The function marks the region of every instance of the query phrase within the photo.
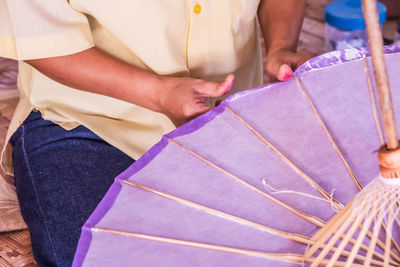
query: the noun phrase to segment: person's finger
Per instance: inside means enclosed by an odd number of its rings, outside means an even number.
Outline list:
[[[234,83],[235,77],[233,74],[229,74],[225,79],[225,81],[220,85],[219,90],[222,94],[223,95],[227,94],[232,88]]]
[[[203,94],[204,92],[207,96],[208,97],[217,97],[222,96],[229,92],[231,89],[234,83],[235,78],[233,74],[229,74],[225,79],[223,82],[217,83],[211,82],[207,84],[209,85],[205,88],[204,89]]]
[[[286,81],[290,79],[293,75],[293,71],[290,66],[286,64],[282,64],[279,68],[278,72],[276,76],[279,81]]]
[[[311,58],[312,56],[311,54],[299,53],[295,53],[286,51],[284,52],[276,53],[267,58],[267,63],[266,68],[268,76],[271,82],[279,80],[280,81],[285,81],[291,78],[293,75],[294,70]]]
[[[202,103],[200,103],[195,106],[190,107],[190,111],[187,111],[185,115],[178,118],[173,118],[172,120],[176,127],[178,127],[191,120],[207,112],[213,108],[212,106],[208,106]]]
[[[194,114],[195,117],[205,113],[212,109],[213,108],[215,107],[211,106],[208,106],[204,104],[199,104],[196,111],[196,114]]]
[[[293,60],[291,60],[290,65],[293,71],[294,70],[295,70],[310,59],[310,58],[314,57],[310,54],[305,54],[306,53],[302,54],[296,54],[293,58]]]

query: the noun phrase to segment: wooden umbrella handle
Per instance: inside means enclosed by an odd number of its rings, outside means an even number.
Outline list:
[[[380,106],[383,125],[386,138],[386,146],[388,150],[396,149],[399,145],[394,113],[388,78],[384,54],[383,41],[380,29],[380,26],[376,0],[362,0],[363,13],[366,25],[370,51],[372,60],[373,70],[377,88],[379,102]]]

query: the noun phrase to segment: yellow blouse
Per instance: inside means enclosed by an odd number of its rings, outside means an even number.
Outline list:
[[[96,46],[129,63],[161,75],[189,76],[218,81],[224,79],[225,75],[233,73],[237,76],[233,91],[248,89],[262,84],[262,70],[261,55],[255,21],[259,0],[92,0],[0,0],[0,56],[19,60],[19,79],[20,101],[8,131],[7,142],[2,154],[2,165],[6,172],[12,173],[11,155],[12,148],[8,141],[10,137],[33,109],[39,110],[45,119],[53,121],[66,129],[71,129],[79,125],[84,125],[109,143],[136,159],[160,140],[161,136],[175,128],[164,114],[154,112],[136,105],[101,95],[81,91],[64,86],[46,77],[22,60],[68,55]]]

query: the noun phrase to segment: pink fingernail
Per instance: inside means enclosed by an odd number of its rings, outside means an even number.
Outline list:
[[[283,76],[281,80],[283,81],[287,81],[288,80],[292,77],[293,73],[291,72],[286,72],[284,76]]]
[[[291,69],[288,65],[285,64],[280,67],[278,76],[277,78],[281,81],[286,81],[290,79],[293,75],[293,71]]]

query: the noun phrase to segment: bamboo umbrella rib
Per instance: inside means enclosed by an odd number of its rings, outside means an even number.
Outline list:
[[[312,267],[318,266],[322,259],[324,259],[329,250],[328,248],[334,246],[334,245],[343,235],[348,226],[352,223],[352,219],[357,215],[353,214],[352,215],[351,219],[344,221],[344,223],[340,225],[339,229],[336,230],[332,238],[328,242],[326,247],[319,254],[314,262],[311,266]],[[322,237],[322,240],[318,240],[317,240],[316,244],[319,244],[319,241],[321,241],[321,245],[331,236],[329,231],[327,235]],[[317,248],[321,246],[319,245],[319,246]]]
[[[345,158],[339,147],[333,138],[333,137],[315,106],[312,101],[304,86],[297,75],[294,75],[296,80],[297,84],[302,91],[319,122],[330,140],[349,173],[352,177],[357,186],[361,191],[362,185],[360,184],[359,180],[355,175],[349,164]],[[379,136],[380,136],[381,144],[383,144],[383,133],[380,125],[377,108],[376,102],[374,96],[371,79],[367,62],[365,57],[363,57],[364,70],[366,74],[372,106],[373,111]],[[399,247],[396,241],[392,239],[393,243],[398,251]],[[386,229],[385,225],[382,226]],[[370,232],[369,235],[370,237]]]
[[[391,208],[389,208],[388,221],[389,224],[386,230],[385,248],[385,252],[384,254],[385,258],[384,265],[387,265],[389,261],[390,258],[389,253],[391,249],[392,231],[392,224],[391,222],[393,218],[393,212]],[[390,202],[393,203],[396,201],[393,198],[393,196],[391,196]]]
[[[338,214],[328,221],[325,227],[320,230],[317,234],[312,237],[312,239],[315,243],[310,249],[309,248],[305,254],[305,258],[310,258],[322,245],[328,239],[331,234],[329,229],[334,229],[336,230],[339,226],[345,222],[346,218],[346,216],[339,216],[339,214]],[[350,209],[350,205],[346,205],[342,211],[340,212],[344,213],[348,213],[349,209]]]
[[[387,253],[389,253],[392,258],[396,261],[396,266],[400,266],[400,256],[393,251],[395,250],[386,250],[385,248],[387,245],[381,241],[375,233],[368,231],[366,235],[370,240],[370,244],[372,243],[375,245],[369,247],[366,251],[369,253],[371,248],[377,245],[381,249]],[[396,251],[398,245],[391,234],[390,233],[390,237],[391,243]],[[385,232],[387,232],[387,228],[384,222],[382,221],[380,225]],[[376,250],[374,250],[370,252],[374,254],[375,257]],[[364,246],[362,246],[363,251],[364,250]],[[352,239],[351,242],[352,243],[354,239]]]
[[[378,109],[374,92],[372,84],[372,81],[370,73],[370,69],[367,60],[365,56],[363,56],[363,63],[364,69],[367,79],[369,91],[370,94],[372,107],[375,120],[380,140],[382,146],[384,145],[384,141],[383,132],[380,122],[378,113]],[[392,238],[392,241],[394,246],[396,250],[400,252],[400,247],[398,243]],[[384,223],[383,226],[386,232],[386,226]]]
[[[364,264],[366,263],[380,266],[383,264],[372,257],[378,257],[383,260],[385,266],[389,265],[393,266],[398,265],[397,259],[397,255],[393,255],[394,252],[390,251],[391,240],[397,245],[392,238],[391,234],[386,231],[386,241],[384,245],[375,234],[369,232],[369,227],[356,225],[353,220],[346,220],[347,227],[343,226],[335,232],[330,240],[334,244],[326,244],[313,245],[313,249],[321,249],[326,252],[324,256],[312,257],[312,254],[305,258],[311,263],[315,263],[312,265],[316,267],[319,263],[330,266],[335,262],[335,266],[357,266],[351,261],[365,259]],[[291,161],[269,142],[265,138],[229,107],[225,109],[230,112],[273,151],[279,155],[287,164],[299,174],[316,189],[327,199],[331,199],[327,192],[322,188],[310,177]],[[304,219],[313,223],[309,218],[318,219],[313,216],[303,213],[276,199],[229,172],[225,170],[172,139],[168,139],[191,154],[234,179],[242,183]],[[362,187],[340,149],[337,145],[300,80],[296,75],[295,77],[298,85],[307,99],[308,102],[313,111],[349,173],[359,188],[362,189]],[[373,91],[371,79],[366,59],[364,56],[363,61],[374,115],[381,143],[384,141],[383,136],[378,117],[378,113]],[[258,225],[271,233],[291,240],[305,244],[309,244],[313,241],[303,236],[301,240],[294,240],[290,233],[279,231],[262,225]],[[368,248],[365,249],[366,246],[362,244],[362,239],[368,231],[368,236],[371,240]],[[376,250],[370,251],[371,247],[375,247],[377,245],[384,248],[385,255],[377,254]],[[351,252],[345,251],[345,245],[351,243],[355,245]],[[334,251],[332,259],[323,259],[328,251]],[[347,262],[337,261],[340,256],[344,256],[344,254],[349,255]],[[356,240],[352,237],[356,231],[360,226],[361,234]],[[359,247],[368,252],[366,256],[357,254]],[[333,246],[338,239],[343,239],[338,248]],[[257,224],[238,217],[235,220],[245,220],[247,224]],[[348,222],[353,223],[347,233],[344,232],[349,226]],[[336,206],[341,204],[335,198],[333,201]],[[395,262],[389,256],[394,256]],[[226,214],[228,217],[234,215]]]
[[[361,231],[353,248],[352,247],[350,258],[349,256],[346,262],[346,265],[349,266],[351,265],[353,261],[360,246],[361,246],[364,239],[366,235],[369,230],[369,228],[373,221],[373,217],[372,216],[368,217],[366,221],[363,223]],[[372,213],[375,213],[376,211],[376,206],[372,207]]]
[[[347,232],[345,237],[342,241],[337,250],[334,254],[330,260],[330,264],[327,266],[332,267],[335,261],[339,258],[340,254],[341,253],[336,253],[339,251],[344,250],[346,246],[347,246],[349,241],[354,235],[358,229],[361,222],[363,222],[368,215],[367,209],[364,209],[364,211],[361,215],[357,213],[357,216],[354,220],[354,218],[350,221],[351,225],[350,229]],[[352,263],[351,261],[353,260],[358,250],[354,250],[357,246],[352,247],[354,248],[350,256],[347,260],[346,265],[347,266]],[[363,236],[359,236],[359,242],[363,242]]]
[[[375,249],[377,243],[379,239],[378,238],[380,228],[375,225],[373,232],[373,234],[370,242],[368,251],[366,257],[366,261],[363,263],[367,266],[369,265],[372,259],[372,254]],[[381,210],[379,213],[378,211],[378,218],[381,216],[382,212]]]
[[[388,149],[395,149],[399,147],[399,143],[392,101],[387,70],[383,45],[383,41],[381,33],[376,1],[362,0],[362,7],[365,20],[366,28],[371,56],[371,58],[377,91],[378,98],[380,105],[382,121]]]
[[[314,243],[308,237],[298,234],[281,231],[243,218],[214,209],[176,196],[159,191],[149,187],[126,180],[121,181],[126,184],[160,196],[168,199],[173,200],[188,206],[225,218],[239,223],[244,224],[269,233],[286,239],[307,245],[311,245]]]
[[[305,220],[310,222],[319,227],[323,227],[325,224],[325,222],[318,218],[314,216],[307,214],[296,209],[279,200],[264,192],[255,187],[229,172],[220,167],[198,154],[186,147],[181,144],[174,139],[168,138],[169,142],[173,143],[185,151],[218,170],[225,174],[229,177],[243,184],[258,193],[274,202],[279,205],[295,214],[301,218]],[[383,248],[384,246],[380,240],[377,240],[378,245]],[[361,247],[365,250],[367,250],[365,246]],[[378,257],[380,255],[374,255]],[[308,258],[312,257],[310,255]],[[319,233],[322,231],[318,232]]]
[[[314,258],[306,259],[301,255],[289,253],[271,253],[267,252],[236,248],[230,247],[190,241],[183,240],[150,235],[117,230],[98,227],[94,227],[90,229],[95,232],[99,232],[103,233],[119,235],[133,238],[137,238],[159,242],[192,247],[200,248],[231,253],[240,254],[248,256],[252,256],[265,258],[275,260],[298,263],[305,263],[310,264],[316,259]],[[339,261],[334,266],[345,266],[345,262]],[[324,260],[320,263],[327,264],[328,260]],[[351,266],[363,266],[358,264],[354,264]],[[379,264],[378,260],[373,262]],[[363,255],[359,257],[364,258]]]
[[[332,228],[336,230],[330,232],[326,232],[318,238],[313,237],[314,245],[306,252],[305,257],[310,258],[318,249],[322,249],[322,250],[317,257],[313,266],[317,266],[324,258],[330,250],[333,250],[335,243],[340,239],[342,240],[338,248],[335,247],[337,255],[334,254],[329,263],[331,264],[335,262],[345,248],[346,245],[350,244],[354,245],[353,249],[349,255],[348,260],[359,259],[357,252],[359,247],[360,248],[368,253],[364,261],[367,267],[371,263],[373,263],[372,256],[379,257],[382,261],[386,259],[391,265],[400,266],[400,259],[393,251],[384,249],[391,243],[392,236],[389,237],[384,245],[378,238],[378,233],[374,229],[375,233],[371,234],[368,227],[371,223],[373,218],[369,221],[365,222],[356,241],[355,242],[353,236],[359,225],[358,221],[357,221],[359,214],[352,213],[347,216],[342,216],[339,221],[332,219],[339,228]],[[366,235],[371,238],[369,247],[366,249],[362,242],[365,238]],[[385,251],[384,257],[380,254],[375,250],[376,244]],[[346,229],[350,226],[353,227],[345,234]],[[347,266],[351,266],[352,262],[347,262]],[[325,245],[326,240],[330,241]],[[379,225],[383,225],[381,220]],[[366,216],[365,212],[362,216]],[[392,256],[392,259],[388,256]]]
[[[345,208],[340,212],[345,214],[350,213],[344,216],[340,214],[335,215],[332,219],[327,222],[326,226],[322,228],[319,232],[310,239],[314,241],[314,245],[310,247],[305,254],[305,258],[311,258],[314,253],[319,249],[323,249],[325,245],[324,244],[333,234],[336,239],[326,245],[327,248],[325,252],[321,252],[326,255],[329,249],[333,246],[336,241],[340,239],[344,239],[343,234],[346,228],[342,228],[343,232],[338,232],[341,225],[346,224],[348,227],[357,214],[351,212],[350,214],[352,202],[345,206]],[[374,250],[370,250],[377,244],[383,251],[386,245],[380,240],[376,237],[376,233],[371,233],[368,229],[367,236],[371,239],[369,248],[362,244],[361,249],[367,252],[367,256],[366,263],[368,260],[368,254],[371,254],[370,259],[375,256],[383,260],[385,258]],[[400,258],[392,251],[390,251],[390,254],[396,262],[400,262]],[[358,241],[351,237],[349,244],[356,244]]]
[[[342,241],[337,250],[330,261],[330,265],[327,265],[331,267],[332,267],[335,261],[339,258],[340,254],[340,251],[344,250],[347,245],[348,245],[350,240],[353,236],[359,227],[359,222],[358,220],[363,220],[364,218],[360,219],[356,220],[357,221],[352,221],[352,224],[344,239]],[[350,259],[352,257],[351,255]]]
[[[160,196],[183,204],[204,211],[227,219],[233,221],[255,228],[286,239],[306,245],[312,245],[315,243],[310,238],[299,234],[291,233],[278,230],[267,226],[262,224],[247,220],[243,218],[214,209],[179,197],[163,192],[154,189],[128,180],[122,180],[123,183],[128,185]],[[379,258],[383,260],[385,256],[377,252],[373,254]],[[340,254],[343,256],[349,256],[350,252],[345,250]],[[356,255],[356,259],[364,259],[360,255]],[[367,252],[368,247],[365,246],[361,248]],[[330,248],[331,252],[335,252],[336,251],[334,247]],[[322,248],[326,247],[323,244]]]
[[[297,75],[295,73],[294,75],[295,79],[298,86],[301,90],[312,110],[314,114],[317,118],[324,131],[328,137],[332,144],[335,150],[338,154],[345,167],[357,186],[361,191],[362,187],[362,186],[359,181],[354,172],[345,158],[341,150],[334,139],[331,133],[326,125],[317,109],[314,104],[310,96],[306,90],[304,86]]]
[[[399,142],[392,100],[390,89],[386,63],[385,58],[382,36],[379,26],[379,17],[377,7],[377,1],[370,0],[372,1],[363,0],[362,5],[369,45],[371,55],[371,59],[377,90],[377,94],[379,102],[384,133],[386,138],[386,147],[389,151],[394,150],[399,148]],[[391,226],[389,221],[389,228],[388,230],[382,220],[381,223],[386,232],[386,244],[385,253],[389,252],[387,248],[388,246],[390,251],[390,244],[392,241],[387,237],[391,237]],[[393,243],[399,252],[399,246],[393,239]],[[394,170],[391,178],[395,178],[397,176]]]
[[[216,169],[225,174],[229,177],[243,184],[256,192],[261,195],[269,199],[279,205],[292,212],[298,216],[306,220],[319,227],[321,227],[326,223],[319,218],[310,215],[298,210],[279,200],[270,195],[263,191],[248,183],[247,182],[215,164],[198,154],[174,140],[175,139],[168,138],[169,141],[174,144],[181,148],[185,151]]]
[[[357,216],[347,220],[338,230],[332,238],[324,250],[325,250],[325,254],[321,253],[317,258],[312,266],[318,266],[318,263],[321,262],[321,257],[324,257],[328,251],[343,234],[346,229],[350,226],[350,228],[341,242],[337,248],[334,254],[329,260],[327,267],[333,267],[340,255],[341,251],[343,251],[350,241],[355,233],[359,226],[359,222],[362,221],[367,214],[365,212],[361,217]],[[357,250],[352,250],[351,255],[347,258],[346,266],[352,266],[353,262],[352,261],[357,255]],[[397,266],[398,263],[391,261],[392,266]],[[360,237],[360,238],[362,242],[362,237]],[[356,242],[356,246],[357,244],[359,242]]]
[[[371,102],[374,116],[381,144],[382,145],[384,144],[384,140],[383,133],[380,122],[379,118],[377,105],[376,102],[373,88],[372,83],[370,72],[366,57],[364,55],[363,57],[363,65],[367,80],[368,86],[368,90],[371,98]]]
[[[278,254],[280,253],[271,253],[260,251],[236,248],[224,246],[214,245],[205,243],[189,241],[150,235],[123,231],[103,228],[93,227],[91,231],[118,235],[149,240],[166,243],[180,245],[213,250],[232,253],[265,258],[275,260],[294,262],[299,263],[303,263],[303,257],[302,255],[286,253]]]
[[[362,189],[362,186],[357,178],[354,173],[337,144],[333,138],[332,135],[327,127],[318,111],[315,106],[304,86],[297,75],[294,75],[298,86],[302,91],[308,102],[310,106],[324,130],[330,140],[349,173],[360,190]],[[381,143],[382,144],[384,143],[383,134],[380,124],[378,114],[376,102],[374,96],[371,79],[367,62],[365,57],[363,57],[364,70],[366,74],[369,92],[371,99],[372,106],[373,112]],[[398,246],[394,239],[392,240],[397,250]],[[386,229],[385,225],[382,226]]]
[[[324,197],[328,200],[332,202],[335,207],[339,210],[344,206],[337,200],[332,197],[321,187],[308,175],[303,171],[294,163],[290,160],[280,151],[268,141],[257,131],[249,124],[229,107],[225,109],[234,115],[233,116],[241,122],[254,134],[265,144],[280,157],[297,173],[301,176],[314,188]]]
[[[378,216],[374,219],[376,219],[375,222],[374,229],[377,229],[376,234],[379,241],[379,237],[380,229],[383,229],[383,227],[382,227],[385,215],[385,212],[381,210],[378,214]],[[385,255],[388,251],[389,253],[391,252],[389,248],[389,250],[384,249]],[[389,240],[389,244],[391,244],[390,243],[389,239],[388,241],[387,239],[385,243],[387,246]],[[386,232],[387,234],[387,231],[388,230],[384,229]],[[400,265],[399,262],[397,266],[399,266]],[[385,266],[387,266],[386,264]]]

